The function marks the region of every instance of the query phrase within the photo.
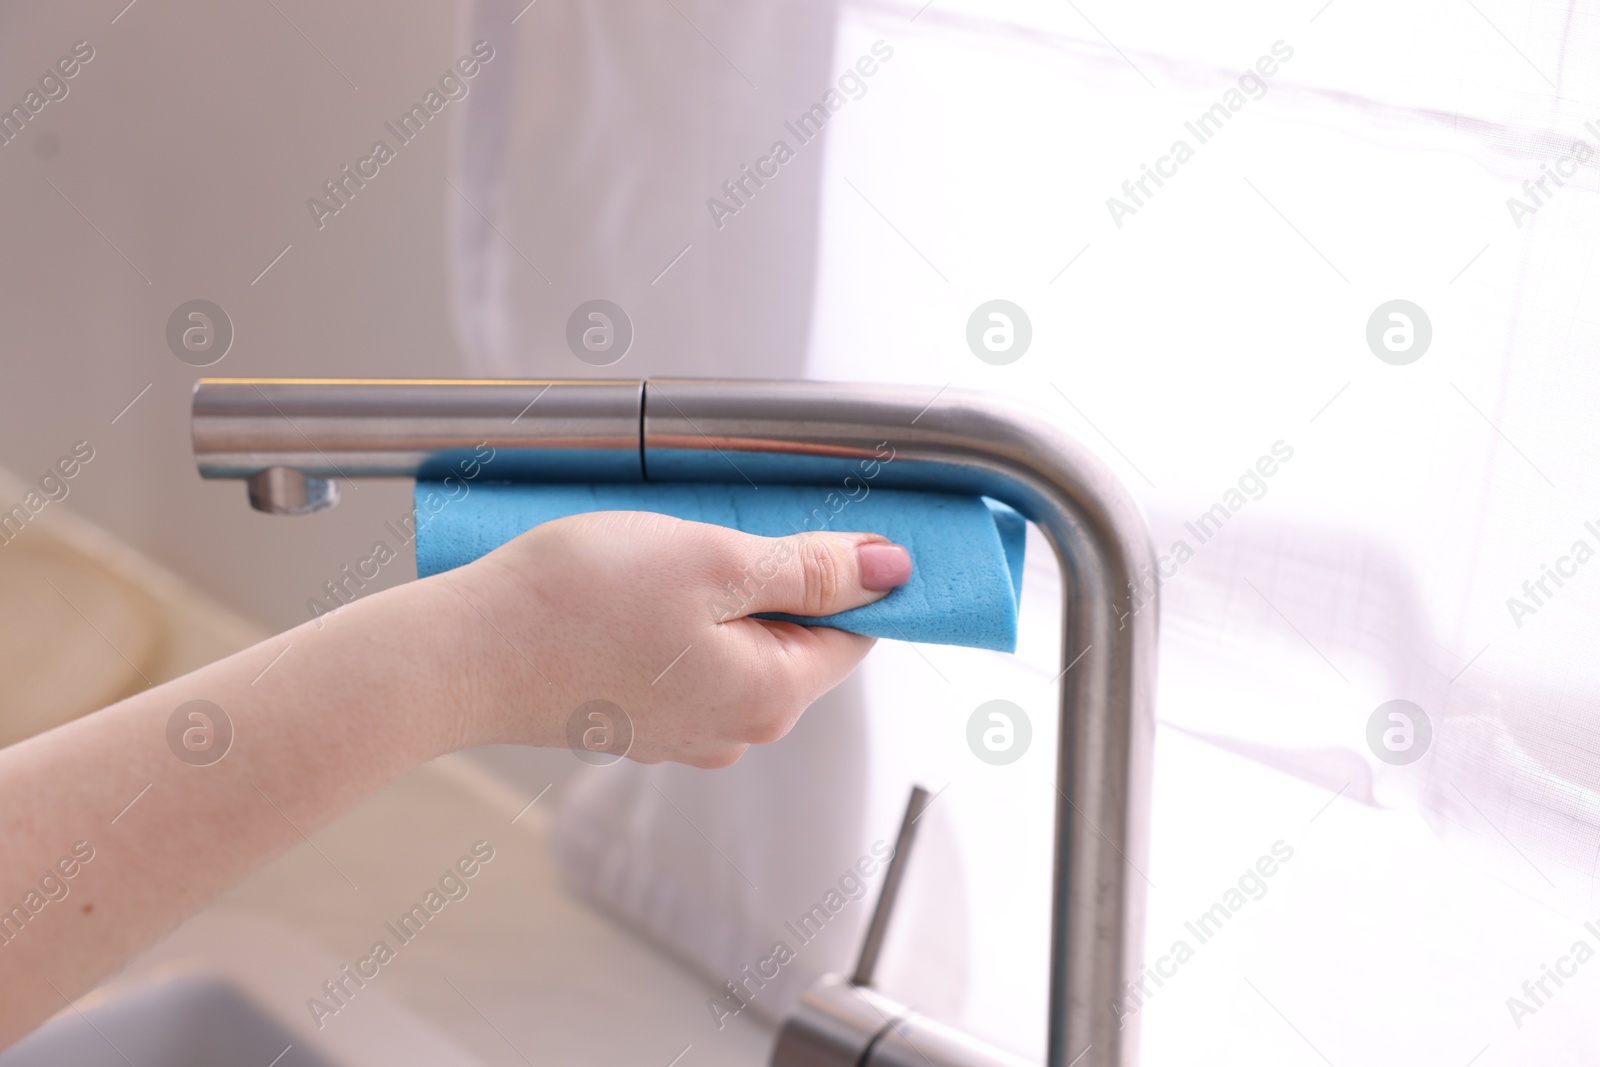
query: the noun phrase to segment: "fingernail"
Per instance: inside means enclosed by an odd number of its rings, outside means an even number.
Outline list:
[[[901,545],[890,543],[873,543],[860,546],[858,550],[862,582],[865,589],[877,591],[893,589],[903,585],[909,580],[912,572],[912,563],[908,550]]]

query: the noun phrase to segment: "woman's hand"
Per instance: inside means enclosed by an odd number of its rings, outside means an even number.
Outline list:
[[[468,625],[478,620],[484,684],[480,706],[465,724],[460,743],[519,742],[553,746],[577,744],[588,722],[579,709],[593,701],[610,702],[626,719],[607,725],[609,741],[631,725],[631,746],[624,735],[616,750],[642,762],[677,761],[701,767],[724,767],[750,746],[783,738],[809,704],[844,678],[873,645],[873,639],[833,629],[751,618],[752,613],[827,615],[874,602],[910,578],[911,561],[905,549],[873,534],[810,533],[772,539],[649,513],[611,512],[580,515],[542,525],[466,567],[428,579],[449,584],[470,607]]]

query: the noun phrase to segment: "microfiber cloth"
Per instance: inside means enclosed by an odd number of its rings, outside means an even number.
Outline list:
[[[782,536],[810,529],[877,533],[908,548],[914,564],[911,581],[873,604],[825,617],[762,615],[808,625],[823,625],[871,636],[927,643],[961,645],[1010,652],[1015,650],[1025,542],[1025,520],[1011,508],[983,497],[932,492],[874,489],[859,499],[845,500],[835,486],[745,486],[691,483],[631,483],[590,485],[478,483],[464,495],[433,482],[418,481],[416,491],[418,575],[423,578],[468,563],[539,524],[578,513],[621,510],[652,512],[766,536]]]

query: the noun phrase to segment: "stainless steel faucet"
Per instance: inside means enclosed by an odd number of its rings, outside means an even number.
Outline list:
[[[783,1022],[775,1041],[770,1067],[1028,1067],[1026,1062],[898,1003],[872,988],[872,980],[900,886],[906,872],[918,822],[928,803],[928,791],[917,785],[912,793],[855,968],[848,979],[828,974],[807,990]]]
[[[262,511],[299,515],[336,504],[340,478],[444,476],[483,443],[496,449],[489,476],[498,481],[673,481],[829,484],[877,461],[873,485],[980,494],[1006,502],[1040,527],[1055,549],[1063,575],[1063,635],[1047,1060],[1049,1067],[1133,1067],[1138,1058],[1137,1023],[1115,1009],[1141,969],[1156,657],[1156,610],[1149,594],[1133,595],[1154,568],[1144,517],[1118,479],[1089,451],[1033,410],[1006,399],[950,388],[934,391],[902,386],[724,380],[433,381],[205,379],[196,384],[193,408],[194,449],[202,477],[247,479],[252,505]],[[951,1052],[937,1065],[1006,1063],[1003,1056],[951,1032]],[[831,1058],[795,1060],[791,1064],[911,1064],[888,1057],[892,1041]],[[905,1011],[866,986],[841,982],[850,998],[878,997],[863,1025],[884,1023],[877,1011]]]

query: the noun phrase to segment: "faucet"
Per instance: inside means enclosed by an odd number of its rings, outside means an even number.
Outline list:
[[[849,978],[827,974],[808,989],[780,1026],[769,1067],[1028,1067],[1026,1061],[926,1017],[872,989],[873,974],[886,937],[888,925],[907,866],[918,823],[930,796],[924,787],[914,786],[855,968]]]
[[[280,514],[306,514],[337,504],[339,480],[363,477],[442,477],[483,443],[495,448],[494,480],[572,482],[675,481],[813,484],[841,480],[865,462],[880,462],[874,485],[984,495],[1012,506],[1039,527],[1055,549],[1063,575],[1063,635],[1047,1054],[1047,1067],[1136,1067],[1138,1025],[1115,1008],[1141,971],[1156,661],[1156,611],[1142,585],[1154,567],[1145,519],[1119,479],[1093,454],[1038,413],[1014,401],[961,389],[814,382],[651,378],[647,380],[492,380],[202,379],[194,389],[192,425],[195,457],[202,478],[243,478],[255,509]],[[940,1067],[1011,1064],[1015,1059],[916,1016],[870,987],[870,966],[861,983],[829,978],[807,993],[786,1027],[835,1025],[833,1046],[796,1044],[785,1066],[930,1064]]]

